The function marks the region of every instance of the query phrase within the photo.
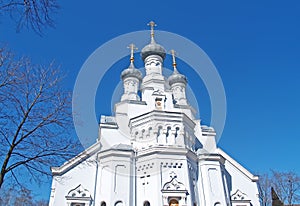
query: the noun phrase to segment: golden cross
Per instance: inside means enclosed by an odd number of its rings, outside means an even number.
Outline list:
[[[150,26],[151,30],[151,37],[154,37],[154,27],[157,26],[154,21],[151,21],[146,25]]]
[[[176,51],[172,49],[171,51],[170,51],[172,56],[173,62],[173,67],[175,68],[177,64],[176,65],[176,60],[175,55],[176,57]]]
[[[131,54],[130,61],[133,62],[134,62],[134,50],[135,50],[139,49],[137,47],[136,48],[134,44],[130,44],[127,48],[129,48],[131,52]]]

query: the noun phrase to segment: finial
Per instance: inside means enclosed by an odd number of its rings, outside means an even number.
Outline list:
[[[175,59],[176,53],[176,51],[172,49],[170,52],[172,56],[173,64],[172,64],[174,69],[174,73],[178,73],[176,66],[177,66],[176,61],[176,57]]]
[[[134,44],[130,44],[127,48],[129,48],[131,53],[130,60],[131,63],[135,62],[134,61],[134,50],[135,50],[139,49],[137,47],[136,48]]]
[[[154,27],[157,26],[154,21],[151,21],[146,25],[150,26],[151,30],[151,43],[152,43],[156,42],[154,40]]]

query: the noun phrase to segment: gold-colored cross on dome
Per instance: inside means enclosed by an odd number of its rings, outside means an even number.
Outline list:
[[[130,60],[132,62],[134,62],[134,50],[137,50],[138,49],[134,44],[130,44],[127,48],[129,48],[131,53]]]
[[[172,56],[173,62],[173,67],[176,67],[177,63],[176,65],[176,60],[175,55],[176,57],[176,51],[172,49],[171,51],[170,51]]]
[[[151,37],[154,37],[154,27],[157,26],[154,21],[151,21],[146,25],[150,26],[151,30]]]

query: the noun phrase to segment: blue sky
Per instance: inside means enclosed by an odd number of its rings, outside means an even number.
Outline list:
[[[172,32],[188,38],[204,50],[214,63],[223,81],[227,100],[227,117],[224,132],[218,145],[249,170],[255,173],[268,171],[270,169],[283,170],[291,170],[300,174],[299,155],[300,131],[300,82],[300,39],[300,2],[295,0],[283,1],[215,1],[116,1],[59,1],[61,8],[56,16],[56,28],[46,30],[44,37],[39,37],[31,31],[24,30],[20,33],[16,33],[13,24],[5,19],[0,23],[0,42],[6,44],[19,55],[29,55],[35,63],[47,64],[54,59],[67,74],[65,85],[68,89],[73,89],[76,77],[82,65],[92,52],[104,43],[122,34],[149,28],[145,25],[153,19],[158,25],[157,29]],[[208,124],[210,119],[210,106],[209,97],[205,88],[201,82],[193,82],[191,86],[201,90],[198,97],[201,118],[204,123]],[[103,91],[99,89],[96,109],[97,115],[110,113],[110,99],[111,93],[116,85]],[[127,66],[127,60],[121,60],[117,69],[112,71],[105,81],[117,83],[121,74],[117,73]],[[194,76],[188,69],[182,72],[192,81]],[[42,189],[46,192],[42,195],[48,198],[50,183]]]

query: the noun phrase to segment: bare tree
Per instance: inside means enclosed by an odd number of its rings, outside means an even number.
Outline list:
[[[34,196],[31,191],[24,188],[17,189],[17,190],[10,187],[10,188],[3,190],[2,190],[0,198],[0,205],[5,205],[24,206],[34,205],[41,206],[47,206],[48,204],[49,203],[45,200],[36,200],[35,201]]]
[[[52,64],[47,67],[32,64],[27,58],[15,59],[12,54],[2,49],[0,55],[1,62],[0,67],[0,171],[0,189],[4,181],[13,181],[23,187],[25,181],[40,181],[43,176],[50,175],[50,166],[57,165],[78,153],[79,148],[76,140],[70,137],[67,132],[72,123],[71,106],[71,98],[68,92],[63,89],[59,70]]]
[[[271,200],[272,200],[270,192],[271,184],[271,179],[270,179],[268,174],[261,174],[263,175],[259,175],[258,190],[259,188],[259,198],[262,206],[267,206],[271,205]]]
[[[297,203],[299,203],[300,199],[300,176],[295,173],[290,171],[288,172],[281,172],[273,170],[271,170],[271,174],[270,175],[266,174],[259,175],[259,181],[258,185],[259,191],[259,196],[261,203],[263,206],[267,206],[271,205],[271,199],[272,201],[271,192],[271,187],[273,188],[280,201],[287,205],[291,206]]]
[[[296,173],[292,172],[280,172],[272,170],[272,185],[278,196],[280,200],[286,204],[291,205],[295,204],[296,203],[300,200],[300,178]]]
[[[37,33],[41,35],[42,31],[45,27],[54,27],[54,21],[52,15],[58,10],[58,6],[55,0],[0,0],[0,14],[5,15],[10,15],[11,19],[15,21],[17,26],[17,31],[20,31],[24,26],[32,29]]]

